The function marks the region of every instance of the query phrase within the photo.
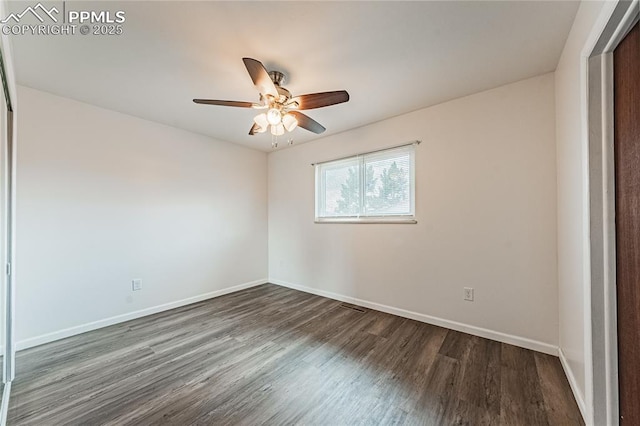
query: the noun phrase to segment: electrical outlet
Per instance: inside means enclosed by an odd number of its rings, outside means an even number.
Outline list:
[[[137,291],[142,290],[142,280],[140,279],[133,279],[132,282],[132,291]]]
[[[473,288],[465,287],[464,290],[464,300],[469,301],[473,301],[474,299],[474,290]]]

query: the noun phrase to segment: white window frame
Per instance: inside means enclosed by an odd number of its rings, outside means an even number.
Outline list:
[[[348,223],[389,224],[416,224],[416,199],[415,161],[416,153],[415,147],[421,141],[415,141],[410,143],[383,149],[362,153],[327,161],[312,164],[315,168],[315,179],[314,183],[315,187],[315,223],[340,223],[344,224]],[[331,164],[339,165],[341,163],[357,161],[359,164],[360,182],[363,182],[363,175],[365,171],[364,165],[366,160],[371,157],[378,155],[382,155],[390,151],[406,152],[410,154],[409,186],[410,204],[410,214],[368,215],[361,215],[362,211],[358,214],[351,216],[320,216],[320,212],[324,211],[322,185],[320,183],[322,176],[322,169]],[[362,210],[365,195],[361,188],[360,195],[360,204]]]

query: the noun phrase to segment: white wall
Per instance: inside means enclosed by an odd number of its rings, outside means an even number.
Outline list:
[[[127,319],[131,313],[190,298],[246,283],[263,282],[267,276],[267,154],[24,87],[18,87],[20,100],[17,216],[17,339],[23,347],[108,323],[108,318]],[[143,290],[133,293],[130,288],[133,277],[143,279]]]
[[[586,373],[590,357],[590,343],[584,336],[589,333],[590,306],[587,291],[589,287],[588,231],[587,164],[586,105],[586,70],[581,66],[584,61],[581,56],[588,38],[601,12],[603,2],[582,1],[555,73],[556,95],[557,185],[558,207],[557,219],[558,227],[558,275],[559,297],[559,343],[565,368],[579,405],[586,418],[590,417],[586,396],[587,382]]]
[[[546,74],[301,145],[269,153],[269,272],[271,281],[317,292],[329,292],[413,312],[414,317],[485,335],[541,350],[553,353],[558,342],[557,272],[556,265],[556,173],[554,85],[554,74]],[[314,170],[310,163],[394,145],[417,139],[423,142],[416,148],[417,225],[314,224]],[[475,302],[463,302],[464,286],[475,287]]]

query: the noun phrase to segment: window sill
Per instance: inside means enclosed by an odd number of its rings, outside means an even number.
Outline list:
[[[409,218],[402,218],[398,217],[388,218],[377,217],[375,218],[316,218],[315,221],[316,224],[417,224],[417,220],[413,217]]]

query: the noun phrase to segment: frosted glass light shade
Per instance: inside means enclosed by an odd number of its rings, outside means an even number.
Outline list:
[[[264,113],[262,113],[254,117],[254,121],[260,128],[265,129],[262,131],[265,131],[269,125],[268,121],[267,120],[267,115]]]
[[[297,119],[292,115],[291,114],[287,114],[282,118],[282,122],[285,128],[288,132],[292,131],[297,127],[298,123]]]
[[[272,125],[276,125],[280,124],[282,119],[282,115],[280,111],[278,109],[272,108],[270,109],[269,109],[266,116],[268,123]]]

